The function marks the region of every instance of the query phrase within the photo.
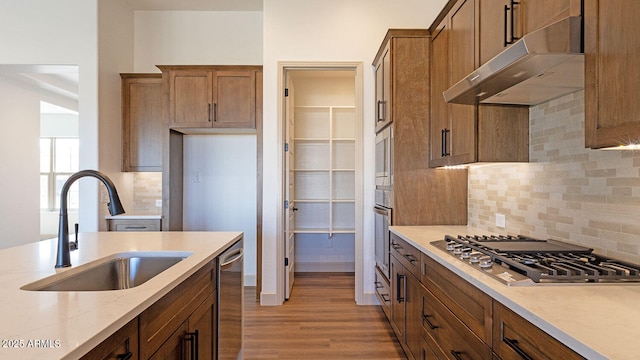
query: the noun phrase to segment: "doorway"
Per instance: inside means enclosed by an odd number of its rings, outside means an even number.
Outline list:
[[[362,178],[362,77],[360,64],[329,63],[315,64],[293,64],[283,65],[282,113],[283,161],[283,222],[285,299],[289,299],[293,292],[296,273],[354,273],[356,288],[361,285],[361,271],[362,255],[357,249],[362,249],[362,203],[363,199]]]

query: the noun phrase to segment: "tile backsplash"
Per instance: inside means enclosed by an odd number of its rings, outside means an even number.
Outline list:
[[[530,163],[473,165],[469,171],[469,225],[503,234],[520,234],[543,238],[553,238],[594,248],[596,252],[635,262],[640,262],[640,152],[615,150],[593,150],[584,148],[584,91],[579,92],[530,108]],[[506,214],[506,228],[496,228],[495,213]]]
[[[162,172],[138,172],[134,173],[133,186],[133,208],[132,214],[159,214],[162,212],[162,208],[156,206],[156,200],[162,199]]]

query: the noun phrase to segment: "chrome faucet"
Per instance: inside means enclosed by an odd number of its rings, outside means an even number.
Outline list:
[[[62,268],[71,266],[70,255],[70,249],[68,229],[67,196],[69,189],[74,182],[80,178],[87,176],[95,177],[101,181],[106,187],[109,195],[110,201],[107,205],[111,215],[117,215],[125,212],[113,183],[107,176],[100,172],[93,170],[82,170],[71,175],[65,182],[61,190],[60,197],[60,211],[59,220],[58,239],[57,258],[55,268]]]

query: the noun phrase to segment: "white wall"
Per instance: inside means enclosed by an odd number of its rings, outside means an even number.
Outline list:
[[[134,44],[135,72],[160,72],[154,65],[262,65],[262,29],[263,25],[262,12],[164,11],[136,11]]]
[[[185,231],[244,231],[244,239],[245,259],[244,263],[245,285],[256,286],[256,228],[257,224],[256,183],[256,136],[251,134],[245,135],[201,135],[185,136],[184,143],[184,202],[183,227]]]
[[[284,253],[281,223],[281,192],[282,174],[281,153],[281,126],[278,111],[278,61],[360,61],[365,65],[364,88],[364,176],[366,180],[364,186],[364,242],[362,250],[362,269],[355,269],[362,272],[362,280],[356,289],[356,301],[361,304],[365,299],[373,299],[373,285],[374,255],[373,242],[367,240],[373,238],[373,213],[365,210],[373,208],[374,177],[373,162],[374,134],[373,122],[365,121],[374,117],[374,79],[371,64],[388,28],[427,28],[444,5],[446,0],[423,1],[413,0],[387,1],[383,0],[310,0],[306,1],[270,0],[264,2],[264,54],[263,58],[264,74],[264,189],[274,189],[264,192],[263,215],[263,275],[261,303],[267,305],[281,304],[284,300],[283,270],[280,261]]]
[[[99,88],[98,99],[99,127],[98,131],[99,139],[99,170],[103,172],[112,180],[116,187],[126,213],[133,213],[133,173],[121,172],[122,164],[121,80],[119,73],[130,72],[133,66],[133,41],[134,21],[133,12],[129,6],[127,0],[99,0],[98,17],[98,48]],[[106,222],[103,218],[109,213],[105,202],[102,198],[98,206],[99,218],[98,227],[99,231],[107,231]],[[99,183],[100,192],[105,192],[104,187]],[[81,223],[80,232],[84,231]]]
[[[0,1],[0,64],[79,64],[80,82],[80,133],[81,145],[80,166],[93,168],[98,166],[97,135],[98,124],[97,107],[97,0],[27,0],[23,1]],[[1,247],[38,240],[39,188],[39,161],[37,139],[39,135],[39,115],[24,117],[7,116],[2,113],[1,119],[7,140],[2,146],[13,144],[11,150],[3,148],[0,152],[0,161],[4,169],[11,169],[11,174],[20,181],[20,186],[0,186],[3,216],[0,217]],[[96,184],[90,183],[80,185],[83,212],[79,221],[86,230],[97,229],[98,214],[97,209]],[[25,100],[10,92],[3,100],[14,104]],[[24,109],[30,114],[39,113],[39,102],[35,102],[32,109]],[[27,123],[15,122],[20,118]],[[8,177],[5,171],[1,177]]]

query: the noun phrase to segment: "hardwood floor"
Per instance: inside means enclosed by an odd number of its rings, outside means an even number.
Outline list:
[[[297,274],[291,298],[282,306],[260,306],[255,300],[255,288],[245,289],[244,326],[244,360],[267,359],[406,359],[402,350],[380,306],[356,306],[354,299],[354,276],[350,274]]]

